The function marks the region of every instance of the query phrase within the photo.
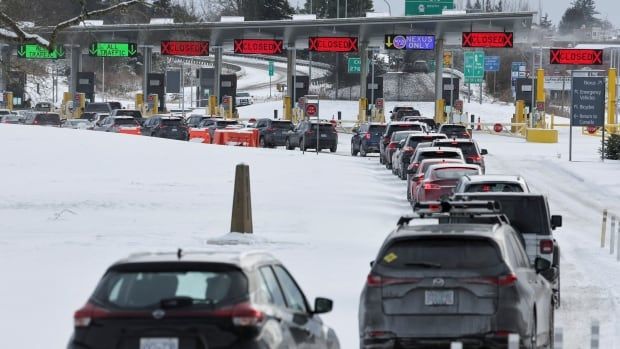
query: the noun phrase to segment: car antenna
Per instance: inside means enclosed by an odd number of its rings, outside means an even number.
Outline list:
[[[181,259],[182,255],[183,252],[181,248],[179,248],[177,252],[177,256],[179,260]]]

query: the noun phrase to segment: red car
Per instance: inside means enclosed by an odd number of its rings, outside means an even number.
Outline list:
[[[482,171],[479,165],[463,164],[436,164],[430,166],[424,174],[424,179],[419,183],[414,198],[414,202],[438,201],[447,198],[452,195],[458,181],[462,176],[469,175],[482,175]]]
[[[413,201],[414,194],[417,190],[418,183],[421,183],[424,178],[424,174],[431,165],[438,164],[462,164],[466,163],[462,160],[458,159],[432,158],[431,158],[430,159],[426,159],[420,162],[420,164],[417,168],[417,172],[410,176],[407,188],[408,188],[407,197],[408,201]]]

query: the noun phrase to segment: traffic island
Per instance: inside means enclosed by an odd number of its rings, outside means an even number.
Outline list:
[[[558,130],[549,129],[527,128],[526,131],[526,141],[536,143],[558,143]]]

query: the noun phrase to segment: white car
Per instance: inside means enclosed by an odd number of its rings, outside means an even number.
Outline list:
[[[249,95],[251,94],[247,92],[238,92],[236,95],[235,101],[235,105],[238,106],[245,106],[249,105],[254,104],[254,101],[253,96]]]

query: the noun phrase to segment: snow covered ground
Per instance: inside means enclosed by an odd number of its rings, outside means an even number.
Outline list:
[[[71,333],[73,312],[84,304],[107,265],[132,252],[186,249],[259,249],[271,251],[289,267],[309,298],[325,295],[335,300],[335,311],[323,318],[337,330],[343,349],[357,348],[357,309],[359,294],[369,269],[368,264],[400,215],[409,213],[404,183],[378,164],[376,157],[354,158],[347,156],[350,137],[341,134],[337,156],[283,150],[234,148],[96,132],[0,124],[0,146],[5,150],[0,158],[0,246],[2,285],[0,289],[0,327],[5,347],[20,348],[27,337],[31,349],[63,348]],[[556,326],[563,329],[565,349],[589,348],[589,325],[594,318],[602,323],[601,348],[620,348],[619,323],[620,282],[616,277],[620,263],[599,247],[601,212],[604,207],[620,209],[620,190],[617,185],[620,162],[601,162],[596,158],[600,140],[575,133],[575,162],[568,163],[567,129],[562,129],[560,145],[527,144],[521,139],[476,133],[475,138],[490,151],[486,165],[489,173],[523,174],[534,190],[549,195],[553,213],[565,215],[565,226],[556,233],[562,249],[562,278],[563,306],[557,314]],[[242,239],[228,236],[235,164],[242,162],[250,164],[255,235]],[[513,107],[471,103],[465,109],[494,121],[510,119]],[[339,110],[353,120],[357,103],[321,101],[323,118]],[[240,108],[242,118],[254,113],[271,117],[274,109],[281,109],[281,101]],[[416,104],[427,115],[432,115],[432,103]],[[32,336],[33,322],[45,322]],[[230,239],[238,245],[225,245]]]

